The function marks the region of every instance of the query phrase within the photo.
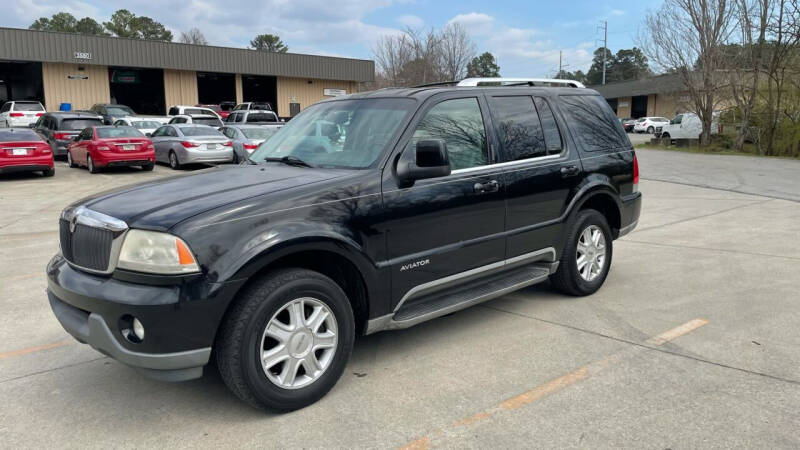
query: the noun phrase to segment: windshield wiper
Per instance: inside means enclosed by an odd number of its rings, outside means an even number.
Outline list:
[[[289,155],[290,156],[285,156],[280,158],[268,157],[263,161],[274,162],[280,162],[291,166],[300,167],[307,167],[311,168],[315,167],[308,163],[297,157]]]

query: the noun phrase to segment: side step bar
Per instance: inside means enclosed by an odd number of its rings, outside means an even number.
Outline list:
[[[402,329],[461,310],[523,288],[546,280],[551,273],[555,272],[557,263],[535,263],[516,268],[509,271],[472,281],[461,286],[456,290],[443,293],[436,293],[417,299],[411,304],[404,304],[397,312],[371,320],[368,325],[366,335],[383,330]]]

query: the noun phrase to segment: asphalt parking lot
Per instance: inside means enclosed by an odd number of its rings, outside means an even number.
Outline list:
[[[0,447],[292,447],[659,448],[737,447],[788,448],[800,447],[800,348],[798,286],[800,268],[800,204],[789,199],[800,191],[800,162],[640,150],[644,205],[638,229],[615,244],[613,267],[603,289],[587,298],[564,298],[545,283],[410,329],[359,338],[343,378],[322,401],[292,414],[264,415],[234,398],[212,370],[203,379],[175,385],[153,381],[71,339],[53,317],[45,296],[45,264],[58,249],[57,216],[65,205],[95,191],[175,174],[161,165],[149,174],[130,169],[96,175],[58,163],[55,178],[17,176],[0,178],[0,428]],[[739,174],[747,177],[739,187],[730,183]],[[766,176],[750,176],[755,166]]]

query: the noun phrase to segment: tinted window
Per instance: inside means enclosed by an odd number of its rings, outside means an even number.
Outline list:
[[[544,98],[538,97],[534,99],[544,133],[546,147],[548,154],[556,154],[560,153],[563,147],[561,136],[553,113],[548,103]]]
[[[247,117],[247,122],[277,122],[277,118],[274,114],[266,113],[250,113]]]
[[[233,114],[234,117],[233,121],[236,122],[242,122],[243,120],[244,114],[239,113],[235,113],[236,114]]]
[[[160,122],[156,121],[134,121],[130,124],[134,127],[138,129],[153,129],[158,128],[161,124]]]
[[[163,127],[163,126],[154,131],[152,134],[153,137],[160,136],[166,136],[167,134],[166,129],[167,131],[167,127]]]
[[[477,98],[464,98],[443,101],[429,110],[418,125],[413,137],[413,143],[426,139],[443,139],[446,143],[452,170],[456,170],[488,164],[488,149],[484,125],[479,104]]]
[[[280,129],[277,127],[260,127],[258,128],[253,128],[243,129],[242,132],[246,138],[258,140],[259,139],[266,139],[276,133]]]
[[[115,116],[126,116],[135,114],[133,110],[126,106],[122,105],[116,105],[112,106],[108,106],[105,108],[108,115]]]
[[[0,110],[0,113],[9,111],[11,106],[11,103],[5,103]]]
[[[206,110],[208,109],[194,108],[187,108],[184,110],[184,114],[188,115],[201,114],[208,114],[212,111]]]
[[[142,137],[144,136],[141,132],[134,128],[125,126],[126,127],[102,128],[98,128],[97,131],[98,138],[113,138],[136,137]]]
[[[510,96],[508,97],[490,97],[490,102],[494,116],[497,118],[497,130],[503,147],[505,160],[511,161],[524,159],[547,155],[542,127],[531,96]]]
[[[271,105],[268,103],[253,103],[250,107],[250,109],[261,110],[266,110],[271,111],[272,109]]]
[[[98,119],[63,119],[61,123],[60,129],[65,130],[81,130],[87,127],[99,126],[103,125],[102,120]]]
[[[204,126],[200,126],[196,127],[182,127],[181,131],[184,136],[223,136],[220,132],[213,128]]]
[[[168,115],[178,115],[179,113],[179,111],[177,107],[171,107],[169,110]]]
[[[193,118],[191,123],[207,125],[215,127],[219,127],[223,126],[222,121],[216,118],[210,118],[203,117],[199,118]]]
[[[21,141],[41,141],[42,139],[37,133],[31,130],[27,129],[0,129],[0,142]]]
[[[44,109],[40,103],[36,102],[15,102],[13,109],[15,111],[44,111]]]
[[[581,142],[584,149],[589,151],[606,150],[629,146],[629,141],[608,104],[602,97],[591,95],[571,95],[560,97],[569,120],[570,127],[576,139]]]

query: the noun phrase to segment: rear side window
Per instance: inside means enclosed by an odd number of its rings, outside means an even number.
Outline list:
[[[534,100],[539,114],[539,118],[541,122],[545,139],[546,148],[548,154],[557,154],[561,152],[563,148],[561,136],[553,113],[547,101],[543,98],[539,97],[535,97]]]
[[[491,97],[490,102],[494,114],[497,118],[497,129],[503,148],[506,161],[513,161],[547,155],[543,130],[532,98],[528,96],[509,96],[507,97]]]
[[[464,169],[488,164],[489,158],[485,130],[481,111],[477,98],[460,98],[462,99],[445,100],[430,109],[418,125],[413,136],[413,143],[427,139],[441,139],[445,141],[452,170]]]
[[[613,112],[607,103],[602,97],[593,95],[569,95],[560,97],[573,134],[586,151],[592,151],[609,150],[629,146],[630,142],[624,132]]]
[[[172,116],[174,115],[178,115],[179,113],[179,109],[176,107],[171,107],[169,110],[168,115]]]
[[[10,110],[12,104],[10,103],[5,103],[0,109],[0,113],[7,112]]]

